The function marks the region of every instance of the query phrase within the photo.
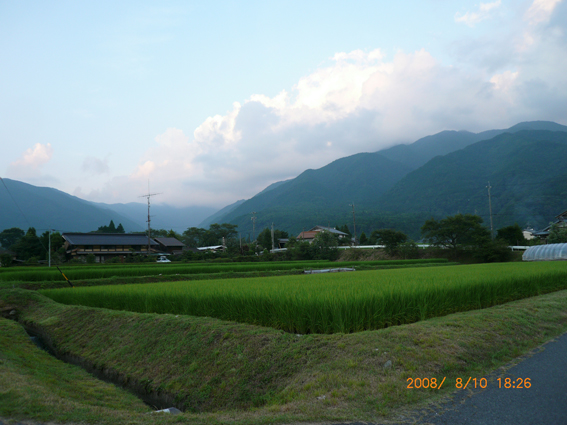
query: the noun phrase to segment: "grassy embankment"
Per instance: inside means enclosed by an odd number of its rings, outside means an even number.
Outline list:
[[[43,362],[32,359],[28,355],[49,356],[33,348],[21,332],[2,321],[2,330],[12,327],[10,338],[1,338],[0,353],[0,417],[30,418],[45,421],[100,423],[238,423],[244,424],[289,423],[298,421],[355,420],[380,421],[399,418],[401,413],[455,390],[454,378],[466,376],[484,376],[495,368],[549,339],[567,330],[567,290],[488,308],[375,331],[327,335],[314,334],[300,336],[271,329],[208,318],[169,315],[143,314],[58,304],[34,292],[15,289],[0,291],[0,309],[15,309],[21,322],[36,327],[49,335],[58,352],[80,358],[100,371],[113,372],[132,382],[143,383],[148,391],[174,395],[175,403],[188,411],[180,417],[158,417],[141,414],[138,405],[119,395],[113,402],[78,384],[72,404],[60,381],[80,379],[65,370],[54,376],[45,373]],[[408,390],[406,380],[410,377],[448,379],[441,390]],[[383,366],[389,361],[393,362],[391,369]]]

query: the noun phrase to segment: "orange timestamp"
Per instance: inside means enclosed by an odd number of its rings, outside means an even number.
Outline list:
[[[442,379],[432,378],[410,378],[407,379],[408,384],[406,388],[409,389],[441,389],[446,380],[446,376]],[[497,378],[498,388],[511,389],[526,389],[531,388],[532,383],[530,378],[518,378],[514,379],[510,378]],[[478,378],[468,377],[465,383],[465,378],[455,378],[455,388],[460,389],[473,388],[487,388],[488,384],[488,380],[485,378]]]

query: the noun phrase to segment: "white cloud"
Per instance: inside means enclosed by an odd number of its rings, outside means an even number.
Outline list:
[[[15,178],[25,179],[36,178],[40,176],[40,170],[43,165],[50,161],[53,155],[53,149],[50,143],[45,144],[37,143],[31,148],[28,148],[22,155],[20,158],[10,164],[8,168],[8,175]]]
[[[110,172],[110,168],[108,164],[108,157],[104,159],[99,159],[93,156],[89,156],[83,161],[82,166],[82,171],[87,173],[99,175],[102,174],[106,174]]]
[[[532,25],[535,25],[548,22],[555,8],[563,0],[535,0],[525,14],[524,19]]]
[[[491,13],[496,9],[501,6],[501,0],[498,0],[492,3],[480,3],[479,10],[476,12],[472,12],[468,11],[464,14],[456,13],[455,16],[455,22],[463,23],[471,27],[478,23],[491,17]]]
[[[561,0],[534,0],[532,4],[524,15],[524,21],[528,23],[528,26],[524,29],[523,38],[518,45],[519,50],[524,50],[528,49],[541,39],[542,35],[542,31],[545,31],[546,27],[550,20],[556,7],[563,1]]]
[[[242,103],[235,102],[226,114],[209,117],[190,135],[178,128],[170,128],[155,138],[155,145],[144,154],[135,170],[127,176],[113,178],[101,193],[111,193],[115,201],[124,202],[125,193],[132,197],[147,193],[148,178],[154,191],[161,193],[159,201],[179,205],[210,205],[221,207],[238,199],[252,196],[273,182],[296,176],[308,168],[319,168],[340,157],[366,151],[376,151],[400,142],[408,142],[447,129],[478,131],[509,126],[525,120],[552,120],[567,124],[563,111],[567,110],[567,58],[564,30],[567,20],[555,19],[556,6],[545,21],[538,20],[533,47],[520,49],[516,43],[525,31],[534,27],[531,18],[517,24],[513,30],[489,39],[490,56],[481,47],[466,57],[467,63],[444,64],[425,49],[412,52],[399,51],[389,58],[381,50],[338,52],[331,58],[331,62],[300,78],[293,87],[272,97],[261,94],[252,95]],[[500,6],[499,2],[481,4],[479,11],[487,16]]]

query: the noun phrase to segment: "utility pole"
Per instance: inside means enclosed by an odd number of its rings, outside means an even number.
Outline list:
[[[490,190],[491,190],[490,182],[488,182],[488,186],[487,187],[488,191],[489,205],[490,221],[491,235],[491,239],[494,239],[493,219],[492,215],[491,198],[491,194]]]
[[[48,239],[49,237],[48,246],[49,247],[48,250],[49,258],[48,267],[51,267],[51,235],[52,229],[49,229],[49,234]]]
[[[352,206],[353,217],[354,231],[354,244],[356,247],[356,230],[355,213],[355,206],[354,201],[351,205],[350,203],[349,206]]]
[[[150,193],[149,180],[148,182],[148,194],[139,197],[143,197],[147,198],[148,206],[148,213],[147,217],[148,229],[148,235],[147,233],[148,242],[147,255],[149,256],[151,252],[151,228],[150,224],[151,220],[150,211],[150,197],[158,195],[162,193],[156,193],[152,194]]]
[[[275,248],[274,243],[274,225],[272,221],[271,231],[272,247],[272,252]]]
[[[257,240],[255,238],[255,228],[256,216],[256,212],[254,211],[250,214],[252,214],[251,220],[253,225],[253,240]]]

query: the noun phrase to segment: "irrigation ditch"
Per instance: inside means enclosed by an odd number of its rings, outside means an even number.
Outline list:
[[[18,319],[18,311],[11,308],[9,314],[2,314],[3,317],[13,320],[20,324],[24,329],[34,344],[39,348],[45,351],[60,361],[80,367],[96,378],[105,382],[110,383],[128,391],[136,396],[147,405],[154,410],[162,410],[174,407],[184,412],[184,403],[174,394],[155,390],[149,381],[140,381],[127,376],[111,368],[97,365],[90,361],[72,353],[63,352],[57,348],[49,334],[41,327],[29,322]]]

